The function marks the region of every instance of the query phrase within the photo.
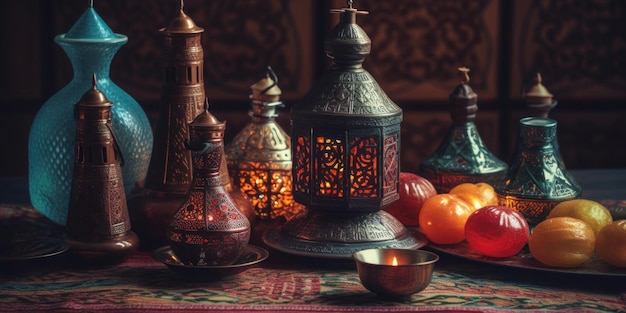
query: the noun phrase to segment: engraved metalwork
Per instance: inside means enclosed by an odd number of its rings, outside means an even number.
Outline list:
[[[76,130],[76,149],[67,222],[65,232],[72,252],[81,257],[98,263],[119,262],[125,259],[129,254],[137,249],[139,243],[138,238],[131,229],[121,168],[123,157],[113,132],[111,108],[113,104],[97,88],[94,74],[91,89],[87,91],[75,106]]]
[[[278,78],[269,66],[267,76],[251,86],[252,91],[251,98],[252,108],[249,112],[251,120],[226,148],[229,170],[234,183],[246,198],[250,200],[256,211],[256,216],[262,220],[270,220],[280,217],[288,219],[302,211],[303,207],[294,202],[292,191],[292,166],[291,139],[274,119],[278,116],[275,112],[276,108],[284,105],[280,100],[281,91],[277,84]]]
[[[576,198],[581,194],[582,190],[571,175],[565,168],[558,158],[559,154],[553,143],[555,139],[557,122],[548,118],[528,117],[520,120],[520,137],[514,163],[511,166],[506,175],[506,180],[494,187],[498,195],[498,203],[518,210],[525,216],[530,224],[536,224],[543,220],[554,206],[563,201]]]
[[[184,11],[184,4],[181,0],[179,9],[176,15],[167,26],[159,30],[163,41],[163,67],[162,97],[155,129],[154,145],[142,194],[130,200],[131,216],[135,229],[141,238],[144,245],[158,247],[166,243],[165,231],[170,220],[187,194],[192,178],[191,153],[183,146],[188,137],[188,125],[202,110],[205,97],[203,68],[204,64],[204,56],[201,40],[204,29],[198,26]]]
[[[296,201],[306,206],[309,211],[296,216],[277,229],[273,229],[265,233],[264,240],[268,245],[287,253],[334,258],[350,257],[351,253],[364,248],[398,246],[406,248],[414,248],[420,245],[395,218],[380,209],[398,199],[400,139],[400,123],[402,119],[402,111],[385,93],[374,79],[361,65],[370,51],[371,45],[369,37],[356,23],[356,15],[367,13],[351,8],[351,1],[348,8],[332,11],[340,14],[340,23],[331,30],[324,46],[327,55],[334,63],[305,97],[292,108],[292,147],[295,163],[293,169],[293,191]]]
[[[198,27],[195,23],[183,10],[183,1],[176,17],[171,20],[168,26],[160,30],[164,38],[164,76],[162,100],[156,127],[154,142],[154,147],[149,166],[145,184],[145,190],[150,196],[162,197],[181,196],[187,193],[192,176],[191,159],[190,153],[183,144],[188,137],[187,126],[202,110],[202,106],[205,98],[203,69],[204,63],[204,56],[200,38],[205,29]]]
[[[208,99],[205,105],[205,111],[197,116],[189,126],[190,139],[186,145],[192,153],[193,177],[187,196],[174,215],[168,227],[167,238],[174,253],[184,264],[192,266],[213,266],[230,264],[236,260],[245,249],[250,238],[251,227],[250,223],[244,214],[238,210],[229,194],[226,190],[220,172],[223,162],[223,139],[225,123],[219,121],[208,112]]]
[[[474,122],[477,110],[477,95],[469,85],[469,68],[458,68],[463,75],[462,82],[450,95],[452,124],[446,137],[434,153],[420,164],[418,174],[432,182],[438,193],[446,193],[457,184],[457,179],[449,179],[441,176],[453,175],[457,177],[465,175],[465,178],[460,177],[461,182],[482,181],[493,185],[501,183],[504,179],[508,167],[506,163],[502,161],[492,154],[484,144]]]

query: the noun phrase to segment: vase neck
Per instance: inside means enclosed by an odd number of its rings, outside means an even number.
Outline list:
[[[95,74],[99,80],[110,78],[110,69],[111,63],[118,50],[126,42],[121,42],[107,43],[103,42],[93,43],[84,43],[62,42],[56,41],[64,50],[71,62],[74,75],[73,80],[86,81],[90,81],[91,77]]]

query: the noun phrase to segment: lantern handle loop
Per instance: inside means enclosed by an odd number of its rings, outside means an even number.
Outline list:
[[[116,135],[112,127],[108,122],[106,125],[109,130],[110,131],[113,138],[113,141],[114,149],[117,153],[119,157],[120,161],[120,166],[124,166],[125,160],[124,162],[124,157],[120,146]]]
[[[261,95],[263,95],[272,88],[278,84],[278,78],[277,76],[271,67],[272,66],[268,66],[268,75],[271,80],[272,80],[272,84],[261,91]]]
[[[185,140],[184,144],[185,148],[192,151],[197,152],[201,155],[204,155],[212,151],[215,147],[215,145],[211,143],[203,143],[192,145],[189,140]]]

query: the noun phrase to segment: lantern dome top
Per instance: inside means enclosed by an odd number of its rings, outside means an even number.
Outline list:
[[[185,33],[189,34],[200,33],[204,31],[204,29],[196,25],[196,24],[189,16],[185,14],[184,9],[184,1],[182,0],[180,2],[180,6],[178,14],[174,19],[170,21],[169,25],[165,28],[160,31],[168,33]]]
[[[331,10],[331,13],[340,13],[340,21],[330,32],[327,37],[324,45],[326,54],[333,62],[334,64],[339,65],[360,67],[365,58],[371,52],[371,41],[369,37],[361,27],[356,22],[356,14],[368,14],[368,11],[359,11],[352,7],[352,1],[348,1],[348,8],[336,9]]]
[[[194,119],[190,124],[190,128],[225,128],[225,123],[220,121],[213,115],[208,111],[208,99],[205,98],[204,111],[194,118]]]
[[[114,33],[95,10],[93,7],[93,1],[90,1],[89,6],[86,10],[73,25],[67,33],[60,35],[60,39],[71,40],[86,40],[90,41],[95,40],[104,40],[108,41],[113,40],[127,40],[127,36]]]
[[[529,87],[523,95],[527,102],[532,103],[547,104],[551,104],[553,101],[553,96],[542,83],[542,78],[540,73],[536,73],[536,78],[533,85]]]
[[[86,92],[83,95],[77,104],[77,106],[105,107],[110,107],[113,105],[101,91],[97,88],[96,83],[97,82],[95,73],[92,77],[92,87]]]
[[[348,1],[348,8],[334,10],[330,12],[340,14],[340,21],[330,32],[325,42],[325,52],[334,64],[316,83],[313,87],[291,110],[293,121],[299,124],[303,121],[319,121],[330,125],[344,127],[356,127],[378,125],[389,125],[401,122],[402,116],[402,109],[392,101],[369,72],[362,67],[362,63],[371,50],[371,40],[362,28],[356,24],[356,15],[369,13],[364,11],[358,11],[352,7],[352,1]]]
[[[278,79],[270,66],[269,65],[266,77],[260,80],[254,84],[249,87],[252,89],[252,93],[250,96],[251,99],[261,101],[278,101],[279,97],[282,93],[282,92],[278,85]]]

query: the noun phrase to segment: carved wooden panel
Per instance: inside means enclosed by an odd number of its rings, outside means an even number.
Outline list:
[[[533,77],[537,71],[541,72],[544,83],[557,99],[589,100],[626,99],[626,21],[626,2],[618,0],[592,1],[560,0],[545,1],[541,0],[517,0],[514,6],[514,36],[512,53],[511,88],[511,97],[519,99],[522,85]]]
[[[197,0],[186,0],[184,11],[204,30],[202,38],[205,57],[205,73],[206,93],[210,100],[240,100],[246,104],[251,85],[265,76],[267,66],[271,65],[278,76],[284,99],[291,100],[301,96],[308,91],[314,75],[313,48],[314,0],[270,0],[242,1],[220,0],[209,1]],[[111,79],[136,98],[142,100],[160,100],[162,81],[162,35],[157,31],[166,26],[175,15],[179,5],[179,0],[162,1],[95,1],[94,8],[114,31],[128,36],[129,40],[114,59],[111,70]],[[60,0],[54,2],[54,26],[55,34],[65,33],[87,8],[87,1]],[[71,76],[71,68],[61,49],[55,49],[56,59],[60,64],[60,70],[57,74],[60,88]]]
[[[463,66],[471,68],[471,85],[478,94],[481,100],[495,100],[497,93],[497,65],[499,26],[499,12],[500,2],[496,0],[456,1],[427,0],[421,1],[387,1],[362,0],[353,2],[354,7],[360,10],[369,11],[369,15],[359,15],[356,22],[365,30],[372,40],[372,54],[366,58],[364,66],[377,80],[381,86],[392,99],[397,102],[424,101],[447,101],[450,92],[460,82],[457,68]],[[335,8],[346,7],[346,1],[334,0],[333,4]],[[331,18],[331,27],[337,23],[338,17]]]

